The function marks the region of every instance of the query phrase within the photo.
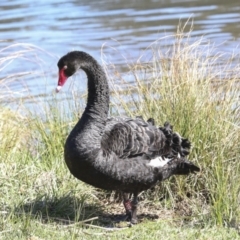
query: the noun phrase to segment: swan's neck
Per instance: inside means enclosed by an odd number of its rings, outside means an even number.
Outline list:
[[[88,92],[87,105],[85,109],[81,118],[75,127],[70,135],[77,140],[78,148],[85,152],[91,149],[96,148],[100,148],[101,144],[101,139],[105,128],[109,107],[109,89],[105,73],[100,65],[93,59],[91,62],[81,67],[85,72],[87,76],[88,80]]]
[[[86,73],[88,78],[88,92],[87,105],[84,114],[86,114],[90,117],[94,118],[96,120],[106,120],[108,114],[109,106],[109,89],[106,76],[104,71],[103,71],[102,67],[95,62],[95,64],[83,69]]]

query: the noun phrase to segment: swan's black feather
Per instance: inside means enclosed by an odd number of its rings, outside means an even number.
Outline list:
[[[159,156],[165,155],[170,152],[171,144],[172,133],[167,132],[166,128],[162,128],[162,130],[152,125],[152,122],[145,122],[142,118],[138,118],[132,119],[126,119],[122,118],[114,119],[108,119],[107,125],[101,142],[103,149],[109,152],[114,152],[118,157],[123,159],[132,158],[136,156],[146,155],[150,159]]]

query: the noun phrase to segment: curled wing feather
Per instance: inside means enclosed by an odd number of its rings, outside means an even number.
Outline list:
[[[147,159],[151,159],[157,156],[162,156],[167,155],[171,151],[172,135],[172,130],[170,124],[166,125],[165,127],[161,128],[155,127],[153,119],[149,119],[149,121],[145,121],[140,117],[134,119],[109,119],[107,123],[106,129],[102,139],[102,148],[107,152],[113,152],[120,158],[131,158],[135,157],[140,156]]]

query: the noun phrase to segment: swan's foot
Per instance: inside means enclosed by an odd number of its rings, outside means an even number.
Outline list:
[[[138,223],[138,219],[136,218],[134,219],[133,217],[130,222],[130,223],[134,225]]]

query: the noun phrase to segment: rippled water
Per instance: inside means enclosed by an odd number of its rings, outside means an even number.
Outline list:
[[[23,76],[13,80],[8,86],[24,95],[23,85],[27,83],[29,91],[35,94],[40,94],[45,91],[49,92],[55,87],[57,79],[57,69],[56,64],[58,57],[73,49],[87,51],[100,61],[100,53],[102,45],[105,44],[105,54],[110,56],[111,61],[116,64],[124,64],[121,54],[130,59],[135,59],[149,44],[166,35],[175,32],[180,19],[184,23],[191,17],[194,21],[194,29],[192,35],[194,37],[205,35],[206,39],[212,40],[216,45],[221,44],[221,50],[229,52],[235,49],[240,42],[240,3],[235,0],[197,0],[193,1],[183,0],[141,0],[135,1],[119,0],[111,1],[107,0],[89,1],[66,0],[62,1],[52,0],[40,0],[36,2],[25,0],[1,0],[0,5],[1,12],[0,17],[0,48],[2,57],[7,57],[11,53],[22,50],[29,51],[29,46],[22,47],[18,45],[7,49],[3,49],[15,43],[23,43],[32,44],[46,51],[30,51],[30,53],[24,53],[19,57],[14,56],[6,67],[6,61],[1,63],[0,79],[4,79],[11,74],[22,72]],[[39,72],[31,75],[27,73],[37,71]]]

